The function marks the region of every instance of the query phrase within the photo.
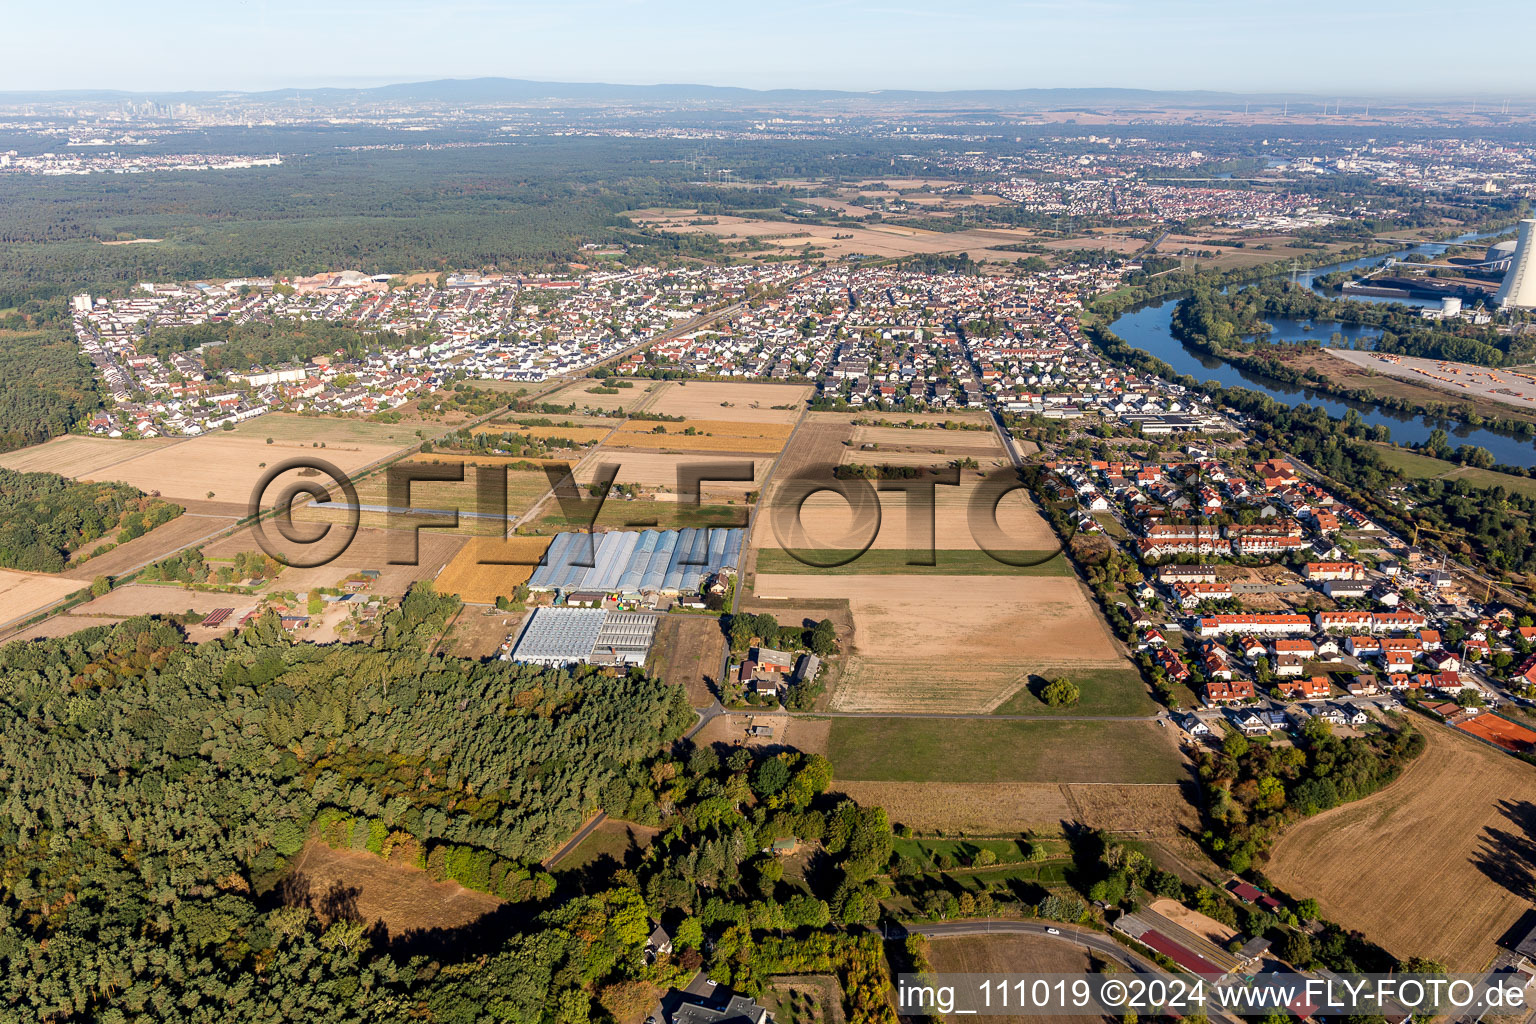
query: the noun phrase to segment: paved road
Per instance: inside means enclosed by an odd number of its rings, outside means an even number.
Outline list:
[[[1087,948],[1103,954],[1128,969],[1143,973],[1165,974],[1161,968],[1136,954],[1101,932],[1063,923],[999,920],[970,920],[939,923],[922,922],[901,923],[905,931],[935,937],[968,936],[991,934],[1018,934],[1033,935]],[[1055,929],[1060,935],[1050,935],[1047,929]]]
[[[900,926],[907,932],[922,934],[932,937],[985,935],[990,934],[1021,934],[1038,936],[1097,952],[1134,972],[1168,978],[1173,975],[1125,947],[1104,933],[1063,923],[1016,921],[979,920],[947,923],[904,923]],[[1237,1018],[1211,1008],[1207,1010],[1209,1018],[1228,1024],[1243,1024]],[[1052,935],[1046,930],[1054,928],[1060,935]]]
[[[743,716],[761,716],[767,714],[784,714],[808,719],[829,718],[922,719],[952,720],[1023,721],[1058,722],[1067,721],[1153,722],[1169,717],[1167,712],[1141,716],[1053,715],[1023,715],[976,713],[907,712],[875,711],[860,712],[850,711],[817,711],[795,712],[781,709],[759,707],[746,709],[721,709],[721,714]]]
[[[993,407],[990,411],[994,428],[1000,441],[1010,457],[1015,469],[1020,470],[1024,469],[1024,462],[1018,451],[1013,438],[1004,425],[1001,413]]]
[[[606,812],[599,811],[593,818],[553,854],[540,863],[547,869],[552,867],[559,861],[573,852],[588,835],[607,819]]]

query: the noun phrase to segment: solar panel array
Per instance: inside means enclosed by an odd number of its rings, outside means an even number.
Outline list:
[[[637,595],[648,593],[689,593],[699,590],[706,578],[724,569],[737,569],[745,533],[741,528],[690,528],[678,531],[614,531],[601,534],[558,533],[529,581],[529,589],[574,592],[595,592]]]

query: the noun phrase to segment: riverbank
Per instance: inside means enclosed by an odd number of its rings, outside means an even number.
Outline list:
[[[1486,415],[1473,405],[1470,411],[1459,409],[1442,394],[1413,389],[1408,383],[1385,377],[1359,380],[1365,386],[1356,391],[1348,384],[1333,383],[1341,375],[1336,365],[1331,374],[1318,369],[1314,378],[1298,371],[1290,381],[1266,375],[1257,365],[1242,365],[1188,345],[1173,336],[1170,323],[1176,302],[1189,292],[1188,287],[1112,316],[1094,313],[1084,317],[1085,329],[1108,331],[1127,345],[1153,355],[1174,374],[1225,387],[1244,388],[1264,395],[1285,406],[1311,405],[1340,420],[1352,412],[1369,425],[1383,427],[1398,444],[1421,445],[1430,441],[1436,430],[1446,431],[1457,443],[1486,448],[1498,464],[1526,469],[1536,466],[1536,448],[1524,434],[1527,419],[1515,418],[1508,434],[1485,429],[1484,419],[1509,415],[1507,410],[1489,408]],[[1350,269],[1386,256],[1401,256],[1445,246],[1438,241],[1347,262],[1325,265],[1299,279],[1310,284],[1312,278],[1330,272]],[[1499,229],[1460,235],[1453,242],[1473,241],[1496,233]],[[1289,272],[1287,267],[1273,266],[1267,276],[1272,277]],[[1287,350],[1317,352],[1309,344]],[[1352,372],[1364,376],[1369,371],[1358,369]],[[1318,353],[1308,358],[1330,359]],[[1209,276],[1199,283],[1213,283]]]

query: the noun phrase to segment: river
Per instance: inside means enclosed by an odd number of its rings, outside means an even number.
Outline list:
[[[1182,296],[1177,295],[1130,311],[1113,321],[1109,328],[1128,343],[1165,361],[1176,371],[1203,381],[1214,380],[1223,385],[1258,391],[1287,406],[1309,404],[1327,410],[1330,415],[1341,418],[1353,408],[1367,424],[1387,426],[1393,440],[1402,443],[1426,442],[1434,428],[1444,429],[1453,439],[1452,444],[1474,444],[1487,449],[1498,463],[1524,467],[1536,466],[1536,443],[1468,425],[1459,421],[1405,414],[1372,403],[1348,401],[1243,369],[1185,345],[1171,335],[1171,312]],[[1271,320],[1275,330],[1268,338],[1277,342],[1318,339],[1326,344],[1335,330],[1345,336],[1345,345],[1367,348],[1379,333],[1376,329],[1318,321],[1310,332],[1304,329],[1305,321]],[[1296,273],[1296,281],[1311,285],[1317,277],[1336,271],[1372,267],[1389,257],[1401,258],[1415,252],[1434,254],[1445,251],[1442,243],[1427,243],[1381,256],[1327,265]],[[1500,231],[1461,235],[1452,241],[1471,241],[1496,236]],[[1439,302],[1413,303],[1432,306]],[[1447,393],[1448,402],[1458,397]]]

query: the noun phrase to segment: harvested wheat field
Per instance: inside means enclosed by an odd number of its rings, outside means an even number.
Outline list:
[[[920,831],[953,834],[994,835],[1025,831],[1056,834],[1069,822],[1117,833],[1173,837],[1198,824],[1198,816],[1177,784],[1135,784],[979,783],[864,781],[837,780],[833,787],[862,804],[884,806],[892,820]]]
[[[163,438],[144,440],[127,440],[75,435],[68,435],[54,438],[44,443],[0,454],[0,467],[25,472],[52,472],[68,477],[103,481],[119,479],[110,470],[116,466],[156,450],[179,443],[177,439]]]
[[[115,626],[122,620],[115,617],[66,614],[51,616],[32,626],[17,629],[7,634],[0,633],[0,643],[7,643],[17,640],[38,640],[64,637],[97,626]]]
[[[691,381],[687,382],[667,382],[646,407],[647,412],[705,420],[730,420],[749,423],[776,423],[793,424],[813,391],[809,386],[793,385]]]
[[[157,560],[187,545],[234,526],[238,519],[233,516],[210,516],[185,513],[132,540],[117,545],[111,550],[67,568],[61,575],[74,579],[89,582],[99,575],[120,575],[149,561]],[[116,540],[114,534],[91,544],[91,548],[103,546]]]
[[[367,923],[382,922],[392,940],[417,930],[448,929],[464,926],[495,910],[501,903],[495,897],[465,888],[452,881],[436,882],[424,871],[404,863],[388,861],[364,851],[336,850],[313,838],[305,845],[278,889],[288,904],[308,905],[325,921],[343,919]]]
[[[609,448],[670,449],[685,451],[721,451],[777,454],[793,431],[793,424],[784,423],[740,422],[728,420],[690,420],[680,423],[655,423],[648,421],[629,421],[606,443]]]
[[[935,485],[932,506],[932,547],[944,550],[1057,551],[1061,543],[1026,491],[1017,488],[1002,496],[993,507],[988,507],[991,491],[983,491],[983,477],[975,471],[963,471],[958,486]],[[850,502],[834,490],[814,493],[801,504],[797,517],[793,507],[794,496],[786,488],[775,486],[767,504],[769,529],[758,533],[760,548],[835,550],[862,548],[868,540],[870,518],[861,521]],[[926,497],[913,492],[877,489],[879,524],[870,548],[878,550],[929,550],[929,519]]]
[[[476,537],[466,543],[436,578],[435,586],[439,592],[456,595],[467,603],[494,604],[498,597],[511,598],[517,587],[528,580],[551,542],[550,537],[516,537],[506,538]]]
[[[852,438],[855,451],[847,460],[878,463],[884,456],[886,446],[901,450],[911,447],[946,450],[959,454],[989,453],[1003,456],[1003,450],[994,431],[954,430],[855,425]],[[871,451],[857,451],[860,447],[867,444],[880,445],[879,449]]]
[[[949,935],[929,938],[928,953],[934,972],[983,975],[994,977],[1025,974],[1054,974],[1077,975],[1088,973],[1091,966],[1090,957],[1083,946],[1051,936],[1000,933],[987,935]],[[999,1015],[994,1012],[985,1016],[986,1021],[1023,1022],[1030,1024],[1090,1024],[1111,1019],[1087,1015],[1068,1015],[1037,1013],[1026,1016]],[[975,1005],[957,1000],[958,1007]],[[952,1015],[944,1019],[967,1019]]]
[[[985,713],[994,711],[1036,675],[1049,678],[1081,671],[1126,668],[1129,664],[1075,577],[887,576],[785,575],[758,575],[754,590],[759,599],[843,598],[849,601],[854,623],[853,647],[830,705],[833,710],[873,712],[907,711]]]
[[[1420,727],[1429,745],[1388,788],[1362,800],[1328,811],[1288,828],[1274,847],[1264,871],[1277,885],[1298,895],[1316,897],[1327,919],[1364,933],[1399,958],[1422,955],[1447,964],[1454,972],[1481,969],[1495,956],[1495,942],[1529,910],[1536,891],[1531,865],[1536,858],[1536,769],[1450,728],[1429,724]],[[1382,895],[1411,893],[1411,899],[1386,899]]]
[[[51,575],[28,573],[0,568],[0,623],[25,617],[82,588],[87,585],[78,580]]]
[[[577,470],[575,477],[578,484],[585,485],[595,480],[600,466],[616,464],[619,468],[614,480],[615,485],[635,483],[647,497],[676,501],[679,485],[679,468],[689,466],[718,466],[723,462],[735,467],[752,467],[753,481],[703,482],[703,503],[725,500],[744,501],[747,492],[759,489],[773,460],[760,457],[711,458],[701,455],[675,454],[634,451],[610,451],[606,447],[587,458]]]
[[[250,499],[252,488],[268,468],[294,457],[320,458],[348,474],[391,454],[398,449],[392,445],[361,443],[322,449],[295,442],[277,442],[268,446],[262,438],[222,431],[169,444],[157,444],[127,458],[110,457],[121,450],[95,448],[78,452],[68,465],[72,475],[88,479],[122,481],[147,492],[157,492],[170,500],[205,499],[243,508]],[[277,496],[288,479],[288,475],[269,486],[269,501]],[[50,471],[63,472],[56,465]]]
[[[606,425],[542,426],[526,426],[514,423],[493,422],[473,427],[470,433],[477,435],[489,433],[500,434],[519,434],[540,439],[557,439],[583,443],[601,441],[615,428],[612,422]]]

